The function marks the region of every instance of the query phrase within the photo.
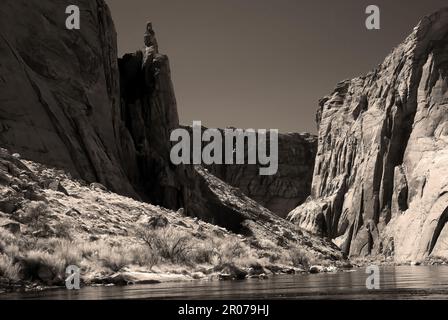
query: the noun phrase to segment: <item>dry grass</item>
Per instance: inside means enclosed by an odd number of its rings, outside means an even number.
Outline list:
[[[124,248],[112,247],[108,247],[104,246],[99,249],[98,254],[98,259],[102,262],[103,266],[115,272],[118,272],[126,266],[132,263],[128,257],[126,253]]]
[[[151,271],[152,267],[160,263],[161,259],[160,258],[156,253],[151,250],[147,250],[149,249],[145,246],[139,245],[135,245],[129,248],[128,252],[129,260],[133,262],[135,264],[141,267],[147,267]]]
[[[76,242],[66,240],[62,240],[58,239],[55,243],[54,247],[53,254],[56,258],[64,262],[65,266],[74,265],[79,265],[82,259],[82,254],[78,247]]]
[[[185,267],[189,270],[196,270],[200,265],[210,270],[223,265],[232,265],[239,268],[258,268],[265,267],[271,264],[273,260],[279,261],[283,264],[306,268],[312,264],[313,260],[310,254],[303,250],[293,249],[286,251],[276,250],[275,245],[270,243],[263,244],[263,249],[251,246],[246,241],[234,235],[223,237],[216,236],[213,232],[206,232],[198,238],[182,229],[174,226],[169,226],[164,228],[152,229],[138,228],[134,237],[129,237],[127,241],[112,239],[101,239],[94,241],[80,238],[76,240],[53,237],[47,238],[31,238],[27,241],[19,239],[9,232],[4,230],[0,230],[0,251],[2,258],[0,269],[1,276],[15,281],[22,276],[22,280],[38,280],[47,284],[62,283],[65,276],[65,270],[68,265],[75,265],[80,266],[84,272],[104,272],[104,274],[111,274],[122,271],[125,267],[131,269],[138,267],[151,272],[156,265],[160,269]],[[13,262],[18,256],[22,259],[22,273]],[[47,270],[45,278],[41,277],[38,270]]]
[[[61,282],[64,278],[66,265],[65,261],[56,255],[43,251],[33,250],[29,251],[23,259],[23,268],[24,276],[29,280],[33,280],[38,279],[49,284],[56,282]]]
[[[48,207],[48,205],[44,202],[31,202],[21,213],[17,219],[20,222],[26,224],[35,230],[39,230],[47,227],[47,223],[48,217],[50,213]]]
[[[46,284],[62,284],[67,266],[76,265],[82,268],[83,272],[98,272],[111,275],[126,268],[132,269],[138,267],[151,272],[156,265],[158,270],[176,270],[184,267],[192,272],[200,267],[210,271],[222,265],[230,265],[240,268],[261,268],[276,262],[287,265],[306,267],[310,265],[312,260],[306,252],[300,249],[280,250],[274,243],[267,241],[244,240],[236,235],[228,234],[224,236],[213,231],[199,228],[195,232],[173,225],[158,228],[136,227],[135,232],[125,238],[103,237],[91,242],[88,237],[72,239],[72,231],[65,223],[66,217],[57,217],[44,202],[30,202],[24,208],[17,220],[27,225],[30,231],[18,237],[6,230],[0,228],[0,276],[12,280],[37,280]],[[38,231],[39,235],[35,236],[33,231]]]
[[[0,278],[2,277],[12,281],[16,281],[20,280],[20,269],[19,265],[15,264],[13,261],[13,259],[5,255],[0,255]]]
[[[218,248],[214,245],[213,241],[197,241],[195,244],[194,241],[191,245],[190,260],[191,258],[192,263],[199,264],[216,264],[219,254]]]
[[[16,237],[11,233],[8,231],[4,229],[0,228],[0,253],[4,253],[8,251],[8,247],[9,248],[14,245],[17,241]]]
[[[158,257],[160,262],[167,262],[190,266],[194,266],[199,264],[218,265],[229,263],[241,266],[249,266],[258,260],[258,256],[254,249],[251,248],[236,237],[232,239],[222,239],[218,237],[212,237],[205,239],[198,239],[187,234],[184,231],[171,227],[156,229],[138,229],[137,236],[142,242],[146,244],[147,252],[154,261],[154,257]]]
[[[290,260],[291,258],[292,264],[296,267],[301,267],[307,269],[313,264],[314,260],[313,256],[310,253],[303,249],[297,248],[293,248],[289,250]]]
[[[251,257],[250,248],[246,245],[241,242],[238,242],[226,242],[222,243],[219,247],[219,255],[220,263],[228,263],[235,262],[235,260],[245,259],[249,259]]]
[[[169,228],[155,229],[145,229],[141,228],[137,230],[137,237],[141,239],[148,247],[152,254],[158,255],[162,259],[174,263],[187,264],[191,262],[189,258],[192,249],[188,234],[173,227],[167,227]]]

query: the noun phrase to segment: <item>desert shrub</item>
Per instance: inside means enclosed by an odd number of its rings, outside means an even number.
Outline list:
[[[78,243],[71,241],[58,239],[58,240],[54,242],[53,253],[54,257],[59,260],[64,261],[66,267],[70,265],[80,265],[82,258],[82,254],[79,248]]]
[[[19,218],[20,222],[23,223],[29,224],[31,226],[38,227],[46,218],[49,214],[49,210],[47,204],[43,202],[31,202],[24,210],[20,215]]]
[[[191,245],[191,249],[190,256],[191,261],[198,264],[206,263],[210,264],[214,264],[216,259],[218,256],[218,251],[215,246],[213,242],[214,241],[205,241],[199,242],[199,241]]]
[[[101,241],[92,242],[84,241],[77,241],[77,247],[79,250],[83,258],[85,258],[89,259],[93,257],[97,257],[102,248],[105,248],[109,246],[105,242],[101,240]]]
[[[286,264],[290,263],[290,253],[283,249],[279,249],[275,251],[268,251],[265,255],[266,259],[267,257],[270,263]]]
[[[443,256],[435,255],[429,255],[431,256],[427,257],[425,262],[428,263],[438,265],[442,264],[443,265],[448,264],[448,258],[447,258]]]
[[[61,282],[65,277],[65,271],[68,266],[73,265],[81,266],[82,258],[82,253],[77,243],[68,240],[55,238],[51,238],[49,239],[38,239],[32,249],[27,252],[24,257],[20,258],[22,262],[24,274],[31,279],[39,279],[52,284],[54,280]]]
[[[136,264],[143,267],[149,267],[150,269],[155,265],[159,264],[160,259],[159,255],[146,247],[139,245],[135,245],[137,246],[132,246],[128,251],[129,260],[134,264]]]
[[[278,246],[272,241],[268,239],[259,239],[258,241],[257,239],[258,246],[260,249],[269,250],[278,250]]]
[[[21,255],[21,250],[19,246],[15,244],[10,244],[3,248],[3,253],[7,255],[12,258],[13,258],[17,257]]]
[[[140,228],[137,232],[137,237],[143,241],[153,253],[158,254],[163,259],[175,263],[188,263],[190,250],[189,236],[184,232],[172,227],[160,229],[146,229]]]
[[[67,266],[66,261],[57,255],[51,254],[47,252],[35,250],[30,250],[27,254],[23,260],[24,272],[27,276],[33,278],[33,279],[38,278],[45,281],[50,282],[56,279],[60,280],[64,278],[65,274],[65,270]],[[44,279],[40,273],[41,269],[49,272],[49,274],[46,274]]]
[[[72,239],[71,231],[71,227],[66,223],[62,222],[58,222],[53,225],[53,227],[54,235],[59,238],[66,239]]]
[[[0,276],[9,280],[15,281],[19,280],[20,276],[20,269],[19,265],[14,263],[12,258],[9,257],[5,255],[0,254]]]
[[[233,262],[237,259],[243,257],[248,257],[249,255],[249,250],[248,246],[239,241],[229,241],[225,242],[218,248],[220,263],[228,263]]]
[[[125,267],[133,264],[141,266],[145,266],[150,268],[158,263],[159,259],[158,255],[154,253],[145,246],[139,245],[133,245],[125,248],[119,246],[115,246],[102,240],[94,242],[79,241],[74,244],[78,250],[79,254],[82,258],[94,261],[98,260],[105,267],[115,272],[119,271]]]
[[[293,265],[293,266],[298,267],[303,267],[307,269],[308,268],[313,264],[313,258],[311,254],[305,250],[300,248],[291,248],[289,252],[290,258]]]
[[[117,247],[105,246],[101,246],[98,251],[98,259],[102,262],[103,266],[115,272],[119,271],[123,268],[131,263],[128,256],[125,251],[121,248]]]
[[[27,206],[26,206],[22,212],[17,216],[17,220],[22,223],[28,225],[33,233],[37,237],[49,237],[53,236],[55,232],[50,226],[52,221],[51,217],[51,213],[48,206],[45,202],[32,202]]]
[[[16,243],[16,237],[10,232],[9,231],[2,228],[0,228],[0,253],[4,253],[6,250],[6,248]]]

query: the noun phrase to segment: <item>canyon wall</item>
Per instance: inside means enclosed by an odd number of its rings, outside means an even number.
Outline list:
[[[34,1],[31,5],[28,1],[4,0],[0,6],[0,102],[0,144],[14,152],[18,152],[27,158],[65,169],[75,177],[82,178],[88,181],[98,181],[123,194],[137,197],[135,190],[126,177],[126,173],[122,166],[121,142],[126,139],[120,119],[120,104],[116,38],[115,30],[108,8],[102,0],[80,0],[76,2],[82,9],[82,26],[80,30],[69,31],[65,27],[66,16],[65,11],[69,3],[64,1]]]
[[[246,195],[279,216],[285,218],[290,211],[305,201],[310,194],[314,163],[317,147],[317,137],[308,133],[291,133],[281,134],[278,135],[278,170],[276,174],[272,175],[260,175],[259,170],[261,166],[258,164],[254,165],[248,164],[248,147],[245,141],[244,148],[245,164],[221,164],[203,165],[207,170],[214,175],[232,186],[238,188]],[[219,129],[223,138],[222,145],[223,155],[225,150],[225,133],[223,129]],[[192,136],[192,127],[183,127],[190,131],[190,136]],[[235,140],[232,151],[237,147]],[[203,142],[203,148],[209,143]],[[222,162],[225,163],[225,157],[223,156]],[[203,127],[203,131],[208,128]]]
[[[331,238],[350,256],[380,255],[393,258],[397,261],[420,260],[430,255],[448,257],[448,152],[448,7],[422,19],[408,38],[393,51],[378,68],[364,76],[339,83],[333,93],[320,101],[317,119],[319,126],[318,148],[313,179],[311,197],[307,202],[291,212],[289,218],[303,228],[322,236]]]
[[[147,25],[142,50],[126,55],[118,61],[117,56],[116,34],[109,10],[103,0],[79,0],[75,3],[81,8],[81,30],[66,30],[65,25],[67,1],[53,1],[3,0],[0,7],[0,147],[20,154],[22,158],[65,170],[75,178],[102,183],[111,191],[175,210],[180,214],[196,217],[248,237],[256,243],[268,240],[287,248],[300,246],[330,260],[340,260],[343,256],[332,243],[299,230],[291,223],[281,218],[199,166],[173,166],[169,160],[169,131],[179,126],[176,102],[171,78],[168,58],[160,53],[151,23]]]
[[[305,201],[310,194],[313,172],[315,156],[317,148],[317,138],[311,134],[303,133],[290,133],[286,134],[279,134],[278,141],[278,171],[275,175],[267,176],[259,175],[259,165],[216,165],[206,166],[210,172],[229,184],[240,189],[245,194],[254,200],[278,215],[285,218],[290,211]]]

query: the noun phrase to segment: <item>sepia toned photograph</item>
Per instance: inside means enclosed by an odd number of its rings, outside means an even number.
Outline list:
[[[448,4],[441,0],[412,1],[396,0],[314,0],[0,0],[0,301],[27,300],[116,300],[171,301],[169,311],[183,319],[228,316],[271,318],[282,308],[273,300],[295,303],[305,300],[448,300]]]

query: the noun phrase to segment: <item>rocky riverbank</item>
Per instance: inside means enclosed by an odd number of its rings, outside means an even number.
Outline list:
[[[243,279],[249,277],[265,278],[273,274],[307,272],[312,265],[326,266],[328,271],[334,271],[347,266],[339,251],[323,240],[316,239],[297,229],[288,239],[267,237],[263,234],[246,235],[238,234],[196,218],[185,216],[183,210],[173,211],[112,193],[103,185],[96,183],[89,184],[72,178],[68,173],[33,162],[24,160],[17,154],[10,154],[6,149],[0,149],[0,283],[4,289],[35,289],[64,285],[66,266],[75,265],[81,268],[82,281],[84,285],[119,285],[202,279]],[[278,229],[283,228],[282,224],[272,226]]]

